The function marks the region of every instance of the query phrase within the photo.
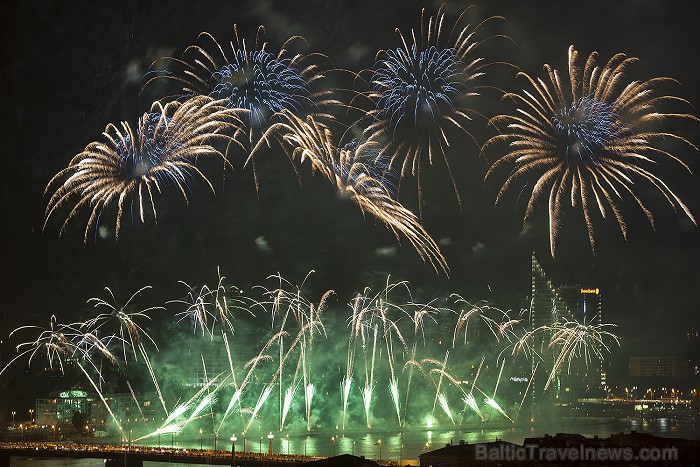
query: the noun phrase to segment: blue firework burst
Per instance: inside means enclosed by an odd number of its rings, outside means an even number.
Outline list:
[[[264,128],[271,115],[286,109],[299,113],[306,106],[312,103],[309,82],[293,64],[291,59],[281,59],[264,50],[248,51],[236,49],[230,63],[226,63],[210,75],[209,84],[212,89],[209,95],[218,99],[227,99],[229,108],[248,109],[247,119],[250,125],[259,128]]]
[[[401,179],[411,174],[417,178],[419,205],[422,209],[421,161],[427,159],[432,166],[435,155],[443,160],[448,170],[457,201],[461,204],[460,196],[447,155],[447,150],[450,145],[450,129],[455,129],[476,141],[467,128],[467,122],[479,114],[474,108],[474,97],[478,96],[482,86],[478,84],[478,78],[484,75],[484,68],[490,64],[475,55],[483,41],[476,40],[479,29],[485,22],[503,18],[494,16],[473,27],[461,24],[467,9],[459,17],[450,30],[445,31],[445,5],[433,16],[427,17],[424,9],[421,15],[420,32],[411,31],[412,42],[407,42],[403,34],[397,29],[402,46],[380,52],[371,72],[371,90],[367,94],[374,107],[368,114],[369,122],[365,129],[366,139],[383,143],[383,152],[389,154],[391,166],[396,166]]]
[[[314,83],[322,77],[317,63],[309,63],[311,55],[289,53],[290,43],[300,38],[295,36],[282,45],[277,55],[268,51],[266,42],[262,42],[261,38],[264,34],[264,28],[260,26],[253,48],[244,40],[239,39],[237,26],[234,24],[234,40],[223,46],[209,33],[201,33],[196,44],[187,48],[180,59],[167,57],[154,63],[149,72],[150,77],[144,87],[163,78],[176,81],[180,86],[174,97],[185,98],[200,95],[226,100],[228,108],[248,110],[242,118],[246,124],[250,141],[260,136],[270,124],[272,117],[284,110],[301,116],[306,112],[313,113],[320,102],[319,95],[312,90]]]
[[[621,117],[615,113],[612,104],[595,100],[590,96],[584,96],[564,107],[551,117],[555,132],[561,140],[559,144],[563,149],[570,166],[578,163],[599,165],[600,161],[597,154],[607,146],[610,140],[622,137]]]
[[[439,49],[433,45],[426,50],[419,50],[414,43],[409,50],[402,49],[388,50],[385,58],[375,64],[372,80],[373,90],[379,97],[378,107],[389,123],[394,135],[401,131],[417,131],[420,137],[421,133],[434,131],[439,125],[439,118],[455,111],[454,100],[465,87],[464,65],[452,48]]]
[[[158,170],[170,159],[171,163],[176,162],[184,156],[178,150],[184,146],[184,135],[177,131],[176,124],[172,122],[172,119],[160,112],[150,112],[144,114],[141,118],[135,134],[128,129],[121,137],[115,140],[113,175],[116,179],[127,181],[135,181],[144,177],[151,177],[160,182],[170,181],[176,184],[188,184],[192,172],[185,166],[177,171]],[[171,154],[179,154],[175,159]]]

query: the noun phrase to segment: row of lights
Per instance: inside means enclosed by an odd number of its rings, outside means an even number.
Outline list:
[[[28,410],[30,417],[29,416],[31,424],[32,423],[34,422],[34,418],[33,415],[35,411],[35,409],[30,409]],[[17,411],[13,410],[11,411],[12,419],[12,423],[14,426],[15,422],[15,417],[17,413]]]

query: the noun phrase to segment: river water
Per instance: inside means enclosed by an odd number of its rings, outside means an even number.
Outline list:
[[[665,437],[697,439],[700,431],[693,421],[679,421],[669,418],[642,420],[638,419],[624,420],[614,424],[585,420],[576,423],[523,426],[482,427],[477,429],[467,429],[413,430],[401,432],[373,431],[310,433],[276,433],[271,443],[274,453],[325,456],[348,453],[375,459],[416,460],[421,453],[463,440],[468,443],[489,442],[499,439],[519,444],[527,437],[536,437],[561,432],[581,434],[588,437],[598,436],[604,438],[619,432],[628,433],[635,430]],[[72,466],[77,467],[94,467],[105,464],[99,459],[54,460],[13,459],[11,463],[13,467],[39,466],[44,467]],[[185,438],[164,436],[160,441],[165,448],[172,446],[197,450],[201,446],[205,449],[214,449],[214,437],[205,435]],[[268,451],[270,442],[263,432],[245,437],[245,451],[255,453]],[[231,445],[228,436],[217,439],[217,449],[231,450]],[[244,439],[240,436],[236,443],[236,451],[244,450]],[[159,463],[146,463],[155,466]]]

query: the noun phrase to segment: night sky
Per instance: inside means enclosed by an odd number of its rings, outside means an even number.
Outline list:
[[[526,307],[530,286],[530,255],[533,250],[555,284],[582,284],[603,289],[604,321],[618,324],[625,356],[643,351],[670,353],[687,328],[700,325],[697,287],[700,282],[700,231],[647,186],[641,187],[658,221],[654,232],[634,204],[623,206],[630,223],[628,242],[622,238],[613,219],[596,223],[597,251],[592,256],[580,212],[565,219],[556,260],[550,258],[546,219],[538,216],[532,228],[522,229],[523,206],[510,197],[493,207],[499,180],[482,181],[488,167],[475,142],[455,133],[449,156],[464,203],[459,209],[442,163],[426,170],[424,227],[440,245],[451,269],[449,278],[431,270],[404,239],[400,245],[385,227],[335,195],[326,181],[302,165],[301,189],[288,160],[279,152],[267,151],[259,160],[260,191],[256,193],[251,173],[236,162],[236,170],[223,173],[220,161],[202,166],[218,192],[214,196],[203,183],[194,184],[188,206],[173,188],[155,198],[159,222],[124,219],[118,243],[113,239],[114,212],[100,223],[113,230],[82,243],[86,217],[80,215],[59,239],[59,229],[67,211],[51,219],[43,232],[46,183],[91,141],[98,140],[106,124],[127,120],[133,125],[152,102],[141,91],[141,79],[153,60],[164,55],[177,56],[205,30],[223,42],[230,39],[234,22],[245,37],[254,37],[258,24],[265,24],[271,50],[293,35],[303,35],[312,50],[328,55],[336,67],[358,71],[372,66],[376,51],[400,45],[395,28],[407,33],[418,24],[422,6],[435,11],[439,2],[316,1],[252,1],[160,2],[22,1],[0,6],[1,96],[0,148],[3,161],[0,190],[3,279],[0,312],[3,366],[13,352],[6,339],[11,329],[24,324],[46,325],[52,313],[65,322],[90,317],[89,297],[102,296],[106,285],[124,300],[143,285],[153,286],[141,303],[153,307],[185,294],[179,280],[192,284],[216,283],[217,267],[234,284],[246,289],[277,272],[298,284],[310,269],[317,272],[308,280],[308,296],[315,300],[325,289],[337,290],[338,309],[365,285],[379,287],[390,273],[394,280],[409,280],[418,297],[428,298],[458,293],[473,300],[488,299],[505,309]],[[629,69],[628,80],[669,76],[681,83],[662,86],[661,91],[700,105],[699,45],[691,2],[614,1],[572,2],[482,1],[475,18],[503,15],[508,22],[491,22],[482,32],[507,35],[513,40],[494,39],[483,49],[487,60],[510,62],[533,76],[544,76],[541,65],[549,63],[565,74],[569,44],[574,44],[584,58],[595,49],[603,62],[618,51],[641,59]],[[657,170],[700,219],[700,191],[697,177],[670,163],[663,163]],[[526,86],[510,66],[495,67],[483,81],[508,91],[520,91]],[[481,98],[483,115],[512,112],[513,106],[492,89]],[[700,123],[682,122],[666,127],[700,145]],[[408,209],[417,210],[414,178],[405,180],[400,199]],[[480,145],[496,132],[477,118],[468,125]],[[684,147],[678,154],[696,173],[700,173],[700,154]],[[694,113],[690,107],[679,105],[676,110]],[[468,4],[448,3],[456,11]],[[14,371],[25,371],[23,362]]]

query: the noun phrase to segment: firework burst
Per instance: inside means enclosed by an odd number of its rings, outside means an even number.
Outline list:
[[[42,328],[38,326],[22,326],[12,331],[9,335],[10,338],[16,333],[26,330],[33,330],[40,331],[36,339],[20,343],[16,348],[18,355],[0,370],[0,375],[17,360],[24,356],[28,356],[28,365],[31,366],[32,361],[37,355],[41,356],[45,355],[49,367],[52,371],[55,365],[63,375],[64,371],[64,358],[71,358],[77,353],[81,353],[81,348],[77,346],[73,343],[73,338],[80,334],[76,329],[74,325],[69,325],[58,323],[55,315],[51,315],[50,322],[48,328]]]
[[[419,35],[411,30],[412,43],[397,29],[403,47],[381,51],[372,70],[371,90],[366,94],[375,107],[368,113],[370,124],[365,131],[371,140],[382,141],[386,153],[390,155],[390,166],[400,167],[401,179],[410,172],[417,180],[420,206],[422,204],[421,161],[426,157],[432,166],[435,157],[441,157],[447,166],[457,200],[462,203],[446,152],[450,144],[448,128],[453,127],[475,139],[467,129],[467,122],[479,114],[474,108],[473,101],[483,86],[478,85],[478,78],[482,76],[488,63],[475,54],[483,41],[475,40],[477,32],[486,21],[503,18],[497,17],[490,18],[475,27],[461,24],[468,9],[464,10],[450,30],[445,25],[445,4],[434,15],[426,18],[425,10],[422,11]]]
[[[594,356],[597,361],[604,361],[604,351],[610,354],[610,350],[604,340],[612,340],[619,346],[619,338],[607,329],[616,326],[612,324],[595,324],[564,319],[546,328],[547,331],[552,333],[548,347],[554,351],[556,358],[548,380],[545,386],[545,391],[558,371],[562,371],[566,366],[566,372],[570,373],[572,362],[582,360],[587,368]]]
[[[166,310],[162,307],[150,307],[137,311],[131,312],[127,311],[135,297],[145,290],[151,289],[151,286],[145,286],[134,293],[122,306],[118,306],[113,291],[108,287],[104,288],[111,298],[111,303],[103,299],[96,297],[88,299],[87,304],[93,304],[94,309],[101,308],[99,309],[107,308],[108,312],[99,314],[95,317],[81,324],[81,329],[85,329],[87,334],[92,334],[100,331],[104,331],[107,324],[111,322],[115,322],[118,328],[118,337],[117,341],[122,344],[122,351],[125,364],[127,364],[127,345],[130,346],[135,358],[138,354],[136,350],[137,348],[141,349],[142,343],[142,336],[152,343],[157,350],[157,346],[155,342],[142,326],[137,323],[134,319],[141,318],[151,320],[148,312],[159,310]],[[116,337],[116,333],[112,335]]]
[[[268,43],[264,41],[265,28],[261,25],[252,44],[240,38],[237,25],[233,25],[234,39],[222,46],[210,33],[204,32],[199,35],[196,45],[188,46],[180,59],[169,57],[156,61],[151,67],[150,76],[144,87],[163,79],[174,80],[180,87],[174,98],[189,98],[193,96],[207,96],[224,101],[226,108],[247,110],[244,119],[247,136],[250,143],[259,137],[269,125],[274,116],[284,110],[299,115],[316,112],[317,106],[323,102],[324,92],[314,92],[315,85],[324,77],[317,59],[323,55],[315,54],[289,53],[294,42],[306,42],[299,36],[293,36],[285,42],[276,54],[269,51]]]
[[[548,197],[550,246],[553,257],[566,203],[582,211],[591,247],[595,252],[594,216],[596,209],[604,219],[611,210],[623,235],[627,239],[627,227],[620,204],[624,197],[631,197],[641,209],[653,227],[654,217],[641,195],[640,184],[647,184],[656,189],[675,210],[679,207],[695,225],[697,223],[688,208],[662,178],[653,172],[654,166],[666,158],[689,170],[682,160],[659,144],[662,139],[678,141],[696,150],[695,146],[683,137],[670,133],[656,131],[651,124],[674,119],[699,119],[689,114],[660,112],[657,108],[662,104],[687,101],[674,96],[660,95],[656,92],[657,85],[673,80],[666,78],[656,78],[624,84],[623,78],[627,67],[637,59],[616,53],[604,66],[597,65],[597,53],[592,52],[581,69],[576,49],[572,45],[569,49],[569,91],[558,71],[546,64],[547,79],[535,79],[524,73],[518,73],[527,80],[533,90],[506,94],[517,103],[517,115],[500,115],[491,120],[495,125],[504,124],[508,130],[488,140],[483,149],[484,153],[497,144],[507,144],[506,153],[493,164],[486,177],[505,166],[511,170],[497,196],[496,202],[515,185],[533,182],[524,217],[525,224],[530,219],[537,203],[542,197]]]
[[[308,159],[314,172],[320,172],[334,187],[341,196],[348,198],[360,208],[363,213],[371,215],[382,222],[400,239],[399,233],[406,236],[424,261],[428,261],[437,270],[448,271],[446,262],[437,245],[420,224],[416,215],[404,207],[392,197],[390,190],[376,175],[376,168],[365,163],[365,152],[377,146],[375,142],[367,141],[359,144],[353,143],[339,150],[333,143],[333,135],[329,128],[312,117],[302,119],[289,112],[284,112],[282,121],[271,126],[251,153],[251,160],[260,146],[269,144],[269,138],[276,138],[292,160],[299,156],[301,164]]]
[[[208,98],[193,98],[183,103],[171,102],[164,106],[157,102],[153,103],[150,110],[141,117],[135,130],[125,121],[119,127],[110,123],[103,132],[104,142],[93,142],[71,160],[70,164],[51,179],[45,191],[63,180],[49,200],[46,210],[45,228],[49,219],[59,208],[73,199],[78,199],[70,211],[61,229],[61,235],[70,222],[84,209],[90,212],[83,240],[87,243],[90,228],[96,228],[104,209],[116,202],[117,208],[115,235],[118,239],[124,210],[136,212],[143,223],[149,208],[155,220],[156,214],[154,195],[161,192],[166,185],[174,185],[181,193],[187,203],[191,180],[196,176],[204,180],[213,192],[213,187],[205,175],[195,166],[199,157],[224,156],[214,145],[218,140],[231,140],[225,135],[240,124],[235,113],[221,106],[221,102]]]

